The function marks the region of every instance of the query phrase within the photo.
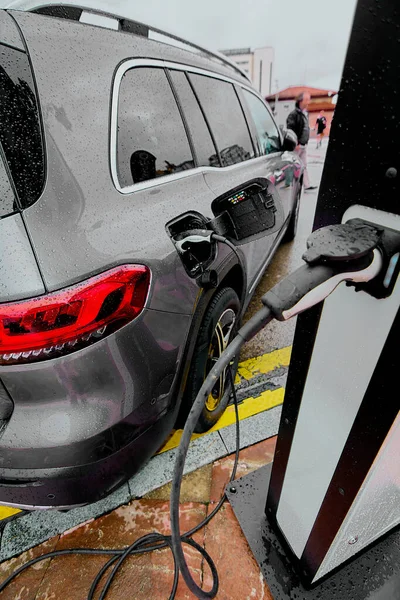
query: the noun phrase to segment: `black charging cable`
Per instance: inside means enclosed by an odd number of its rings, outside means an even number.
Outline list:
[[[230,247],[236,256],[240,265],[243,261],[238,252],[236,247],[231,241],[224,237],[218,234],[214,233],[212,235],[212,239],[216,241],[218,241],[225,244]]]
[[[199,391],[186,421],[176,458],[172,482],[170,506],[171,532],[171,538],[173,554],[188,588],[200,600],[207,600],[215,597],[219,587],[218,575],[211,559],[207,562],[210,566],[213,583],[211,590],[205,591],[195,582],[191,574],[184,555],[182,543],[186,541],[185,536],[180,534],[179,517],[179,510],[180,492],[185,461],[190,441],[201,412],[206,401],[220,375],[232,362],[244,343],[250,339],[274,318],[269,308],[263,307],[243,326],[212,368]],[[229,369],[234,396],[237,428],[237,445],[236,450],[238,456],[239,449],[237,400],[232,379],[231,369]],[[220,508],[219,504],[209,517],[213,516]],[[230,481],[234,478],[235,468]]]
[[[29,561],[20,567],[0,584],[0,593],[20,574],[25,570],[43,560],[60,556],[76,554],[83,555],[106,555],[111,557],[98,572],[92,583],[86,600],[93,600],[101,580],[107,570],[111,569],[100,593],[99,600],[105,600],[110,587],[122,564],[128,557],[163,549],[169,547],[172,552],[174,563],[174,579],[168,600],[175,600],[179,576],[179,569],[171,536],[153,532],[138,539],[125,549],[110,549],[80,548],[60,550],[47,553]],[[185,544],[195,548],[209,565],[213,579],[218,590],[218,577],[217,570],[213,561],[205,549],[191,538],[194,534],[208,524],[221,508],[227,498],[224,493],[219,502],[210,514],[191,530],[181,535],[181,545]],[[238,403],[232,373],[232,365],[228,364],[228,376],[233,397],[235,410],[236,438],[236,446],[234,464],[229,481],[233,481],[236,475],[238,465],[240,445],[240,437]],[[179,514],[179,505],[177,509]],[[176,481],[173,486],[177,485]],[[181,451],[177,452],[181,455]]]

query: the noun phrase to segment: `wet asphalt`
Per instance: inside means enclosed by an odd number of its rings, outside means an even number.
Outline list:
[[[306,248],[306,240],[311,232],[318,194],[318,187],[316,190],[302,193],[297,233],[294,241],[289,243],[282,243],[262,278],[257,288],[244,318],[245,323],[261,306],[261,297],[283,277],[303,264],[301,257]],[[274,321],[266,328],[260,332],[242,348],[241,360],[255,357],[292,344],[296,322],[296,317],[285,323]],[[315,150],[316,141],[311,139],[308,151],[308,169],[312,185],[319,185],[322,174],[324,160],[326,152],[327,140],[321,149]]]

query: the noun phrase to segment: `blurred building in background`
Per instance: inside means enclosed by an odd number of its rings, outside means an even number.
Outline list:
[[[264,97],[271,94],[272,86],[272,77],[274,57],[274,49],[270,47],[252,49],[250,48],[245,48],[226,50],[222,50],[221,53],[228,57],[238,65],[250,78],[254,86],[260,93]]]
[[[309,92],[311,99],[308,109],[310,126],[311,129],[315,127],[315,123],[321,110],[324,110],[324,115],[327,120],[327,127],[325,131],[325,135],[329,135],[330,129],[335,107],[337,92],[332,90],[323,89],[305,86],[290,86],[282,90],[278,91],[274,94],[267,94],[266,99],[274,113],[278,126],[286,127],[286,121],[288,114],[295,108],[295,98],[302,92]],[[316,132],[311,130],[312,137],[316,137]]]

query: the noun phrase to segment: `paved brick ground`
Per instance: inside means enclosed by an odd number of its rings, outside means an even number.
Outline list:
[[[169,534],[169,486],[163,486],[145,497],[131,502],[62,536],[58,536],[20,556],[0,564],[0,582],[18,567],[32,558],[55,549],[94,547],[104,549],[126,547],[139,537],[152,531]],[[220,587],[217,600],[273,600],[232,511],[227,502],[209,525],[195,535],[194,539],[210,553],[218,569],[220,580]],[[39,563],[22,574],[0,595],[0,600],[84,600],[87,596],[92,580],[108,558],[101,556],[82,556],[76,555],[53,558]],[[123,600],[130,598],[137,600],[166,600],[170,592],[173,576],[173,560],[169,550],[162,550],[130,559],[124,564],[110,590],[106,600]],[[185,477],[181,505],[181,527],[186,531],[201,521],[213,508],[220,497],[229,478],[234,458],[230,455]],[[241,451],[237,476],[242,476],[272,460],[276,438],[271,438]],[[211,589],[211,579],[207,567],[199,554],[189,547],[185,552],[193,575],[204,589]],[[195,598],[187,589],[184,582],[180,581],[176,598],[180,600],[191,600]]]

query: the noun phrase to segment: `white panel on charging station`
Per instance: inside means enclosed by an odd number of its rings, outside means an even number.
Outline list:
[[[390,297],[379,300],[362,291],[358,292],[342,283],[325,302],[322,312],[300,408],[277,513],[277,520],[280,528],[296,556],[301,557],[306,544],[375,368],[400,305],[400,284],[399,281]],[[362,206],[353,206],[344,214],[343,223],[352,218],[359,218],[400,230],[400,217]]]
[[[337,567],[400,523],[400,416],[398,416],[383,444],[379,453],[329,550],[314,579],[316,581]],[[390,402],[391,398],[386,399]]]

